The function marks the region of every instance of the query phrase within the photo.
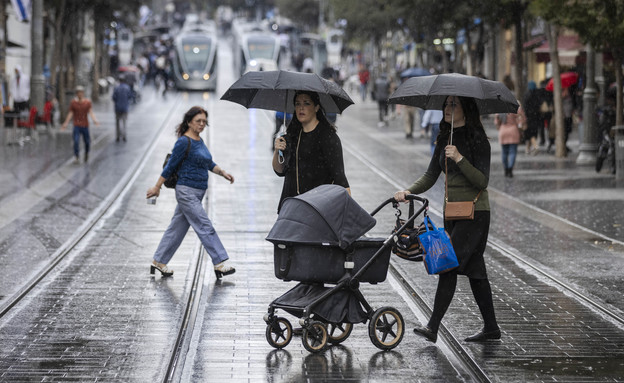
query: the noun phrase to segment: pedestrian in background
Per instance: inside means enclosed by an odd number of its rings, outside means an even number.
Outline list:
[[[30,87],[30,77],[22,71],[22,67],[18,64],[15,68],[15,76],[11,79],[10,90],[11,96],[13,100],[13,111],[17,113],[22,111],[26,111],[29,109]]]
[[[526,147],[525,154],[538,154],[538,148],[537,137],[541,126],[543,136],[543,132],[544,124],[542,114],[540,109],[543,99],[540,90],[537,89],[535,81],[528,81],[528,89],[524,97],[522,105],[526,118],[526,122],[524,132],[524,136]]]
[[[435,150],[426,172],[407,189],[396,192],[394,198],[400,202],[405,201],[406,194],[421,194],[433,187],[442,172],[446,172],[448,183],[448,201],[469,201],[477,197],[473,220],[444,220],[444,227],[449,234],[459,262],[459,267],[439,275],[432,314],[426,326],[415,327],[414,332],[432,342],[436,342],[439,326],[453,298],[456,288],[458,274],[465,275],[469,278],[471,289],[484,321],[483,329],[464,340],[476,342],[501,338],[501,333],[496,320],[490,284],[488,279],[483,255],[487,244],[490,221],[490,209],[487,188],[489,180],[491,147],[480,119],[477,103],[471,98],[450,96],[444,102],[444,118],[440,125],[440,132]],[[451,124],[453,120],[453,141],[450,145]],[[449,163],[446,171],[445,161]]]
[[[430,139],[431,155],[433,155],[435,148],[440,129],[440,123],[444,117],[443,112],[439,110],[429,109],[425,110],[421,123],[421,128],[425,131],[430,135]]]
[[[80,149],[79,145],[80,137],[82,135],[85,146],[84,162],[88,162],[88,157],[90,148],[89,115],[97,127],[99,123],[94,114],[91,101],[84,96],[85,88],[79,85],[75,88],[76,96],[70,103],[68,114],[60,130],[65,130],[70,120],[73,120],[74,127],[73,130],[73,138],[75,163],[79,163],[79,157]]]
[[[571,93],[570,88],[562,88],[562,109],[564,117],[564,136],[565,152],[567,156],[572,150],[568,147],[567,142],[572,131],[573,125],[574,101]]]
[[[413,131],[416,118],[416,114],[419,109],[413,106],[406,105],[403,107],[404,113],[404,123],[405,137],[410,140],[413,136]]]
[[[367,90],[368,88],[368,84],[370,77],[370,73],[367,67],[363,65],[362,65],[360,69],[358,74],[360,83],[360,91],[361,97],[363,102],[366,101]]]
[[[116,122],[116,140],[118,143],[121,139],[126,143],[127,120],[130,102],[132,98],[132,90],[128,84],[127,84],[125,76],[120,76],[119,83],[115,88],[112,95],[112,100],[114,101],[114,105]]]
[[[520,106],[517,114],[512,113],[500,114],[495,115],[494,123],[498,131],[498,136],[502,151],[501,150],[503,167],[505,172],[505,177],[513,177],[513,167],[514,167],[517,154],[517,148],[520,142],[522,133],[525,125],[525,120],[524,112]]]
[[[378,104],[379,117],[379,121],[378,126],[380,127],[387,126],[388,122],[388,98],[390,94],[390,85],[386,74],[382,73],[375,81],[373,86],[373,90],[376,100]]]
[[[349,184],[344,171],[343,153],[340,139],[336,133],[336,129],[326,118],[317,93],[308,91],[297,91],[294,98],[295,113],[288,127],[286,137],[276,137],[272,166],[277,175],[284,178],[283,187],[278,206],[278,213],[284,199],[304,193],[320,185],[327,184],[335,184],[346,187],[350,194]],[[280,160],[279,151],[284,153],[284,162]]]
[[[178,180],[175,189],[177,204],[173,217],[159,244],[150,267],[151,275],[157,270],[165,277],[173,275],[173,271],[167,265],[188,232],[189,227],[193,227],[202,244],[211,258],[217,278],[234,273],[236,269],[225,263],[229,257],[202,204],[208,185],[209,171],[220,176],[233,183],[235,178],[218,166],[213,160],[211,154],[199,134],[207,127],[208,115],[207,111],[196,105],[187,111],[177,129],[178,138],[175,144],[170,158],[157,181],[156,185],[147,190],[147,198],[157,197],[164,182],[177,170]]]
[[[389,95],[392,95],[396,89],[397,87],[396,77],[391,75],[389,78]],[[391,119],[395,119],[397,112],[397,104],[393,103],[389,105],[389,114]]]

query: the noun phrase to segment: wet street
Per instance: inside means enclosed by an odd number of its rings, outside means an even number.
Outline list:
[[[398,348],[383,352],[370,342],[367,324],[355,324],[349,339],[318,354],[307,352],[296,335],[287,347],[277,350],[267,344],[264,317],[269,304],[296,284],[275,278],[272,245],[264,239],[277,218],[276,210],[282,181],[271,169],[274,112],[250,109],[218,99],[235,80],[228,42],[220,44],[218,89],[215,93],[169,93],[164,99],[147,86],[142,101],[130,110],[128,143],[115,143],[113,106],[108,95],[93,108],[102,126],[92,128],[92,150],[89,163],[72,164],[71,137],[66,131],[44,136],[21,147],[2,145],[0,155],[0,260],[5,270],[0,274],[0,381],[211,382],[441,382],[468,381],[517,382],[624,382],[624,194],[612,175],[575,166],[576,150],[565,160],[543,153],[530,157],[520,150],[513,179],[504,177],[492,118],[483,120],[492,144],[492,170],[489,189],[492,212],[490,239],[485,255],[502,340],[474,345],[462,340],[480,329],[481,318],[466,278],[460,277],[455,298],[443,322],[442,336],[435,345],[416,336],[411,329],[425,322],[433,305],[437,277],[427,275],[422,264],[393,257],[386,282],[361,285],[363,294],[374,308],[393,306],[405,320],[405,334]],[[191,230],[169,265],[176,271],[172,278],[149,275],[149,263],[176,205],[173,190],[163,189],[155,205],[146,204],[145,193],[156,181],[175,139],[174,128],[192,105],[201,105],[209,111],[209,125],[203,136],[217,164],[237,178],[232,186],[220,177],[211,177],[206,202],[208,212],[238,272],[216,282],[211,263]],[[377,104],[351,95],[355,102],[337,121],[353,198],[369,212],[424,173],[429,161],[429,138],[406,139],[400,115],[386,127],[377,127]],[[394,226],[394,209],[388,208],[376,215],[377,224],[368,235],[387,238]],[[439,225],[444,182],[443,178],[425,195],[430,201],[432,219]],[[298,319],[285,314],[296,328]]]

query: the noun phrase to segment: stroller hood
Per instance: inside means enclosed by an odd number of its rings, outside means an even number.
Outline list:
[[[344,250],[369,230],[375,226],[376,220],[352,199],[344,187],[336,185],[321,185],[301,195],[285,199],[276,222],[269,233],[266,239],[274,243],[295,243],[311,245],[320,245],[337,246]]]

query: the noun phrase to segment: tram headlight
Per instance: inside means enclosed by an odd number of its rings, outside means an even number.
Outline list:
[[[255,67],[257,65],[257,61],[255,60],[250,60],[249,64],[251,67]]]
[[[210,76],[208,73],[206,73],[203,75],[203,79],[205,80],[209,80]]]
[[[184,80],[189,80],[190,76],[188,75],[190,74],[184,73],[183,72],[182,77]]]

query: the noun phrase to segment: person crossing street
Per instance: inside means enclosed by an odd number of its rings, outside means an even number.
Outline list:
[[[73,136],[75,163],[79,163],[79,157],[80,149],[79,144],[80,136],[82,136],[84,141],[85,147],[84,162],[88,162],[88,158],[90,146],[89,119],[88,120],[89,115],[97,127],[100,125],[92,109],[92,105],[91,100],[85,97],[85,90],[83,86],[79,85],[75,88],[76,96],[71,102],[69,108],[69,112],[61,128],[64,131],[67,127],[69,121],[73,119],[74,127],[73,132]]]

